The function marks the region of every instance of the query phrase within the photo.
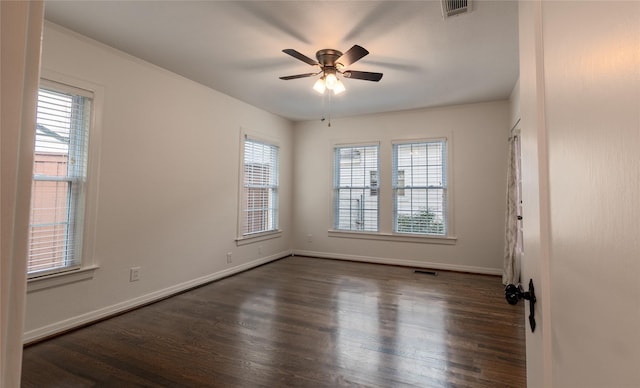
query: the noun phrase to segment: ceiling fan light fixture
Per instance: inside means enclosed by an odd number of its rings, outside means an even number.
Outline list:
[[[331,72],[325,75],[325,85],[327,89],[332,90],[333,90],[336,85],[338,81],[337,77],[336,77],[335,73]]]
[[[334,94],[337,95],[345,91],[346,89],[343,83],[339,80],[337,80],[335,85],[333,89]]]
[[[314,90],[321,94],[323,94],[324,93],[326,88],[325,85],[324,77],[320,78],[315,82],[315,83],[313,87]]]

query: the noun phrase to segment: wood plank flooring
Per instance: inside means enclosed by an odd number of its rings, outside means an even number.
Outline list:
[[[416,273],[410,268],[301,257],[288,257],[26,348],[23,363],[23,387],[352,387],[525,387],[524,311],[522,305],[512,306],[505,303],[503,288],[498,277],[439,271],[438,276]]]

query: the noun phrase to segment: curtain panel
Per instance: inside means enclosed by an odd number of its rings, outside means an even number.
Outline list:
[[[502,280],[504,285],[511,284],[517,284],[520,279],[520,261],[522,253],[522,241],[521,220],[519,219],[521,206],[520,203],[520,167],[519,158],[520,150],[519,148],[520,144],[519,136],[516,135],[509,138],[510,145],[509,150],[507,177],[507,201],[505,225],[505,240],[503,264],[503,273]]]

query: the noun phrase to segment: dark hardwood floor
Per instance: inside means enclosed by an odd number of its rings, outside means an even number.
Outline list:
[[[288,257],[26,348],[23,363],[23,387],[331,387],[354,386],[377,387],[525,387],[524,313],[522,305],[512,306],[505,303],[503,287],[498,277],[439,271],[437,276],[415,273],[409,268],[300,257]]]

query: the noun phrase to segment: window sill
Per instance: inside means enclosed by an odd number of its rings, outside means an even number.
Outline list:
[[[282,230],[277,230],[245,236],[239,237],[235,240],[237,246],[241,246],[257,242],[271,239],[278,238],[282,236]]]
[[[457,241],[457,237],[451,236],[438,236],[426,235],[404,234],[377,233],[335,230],[328,230],[328,236],[330,237],[347,238],[384,241],[403,242],[427,244],[432,244],[455,245]]]
[[[93,278],[94,277],[94,273],[99,267],[94,265],[90,266],[65,272],[62,272],[28,279],[27,284],[27,293],[68,284]]]

